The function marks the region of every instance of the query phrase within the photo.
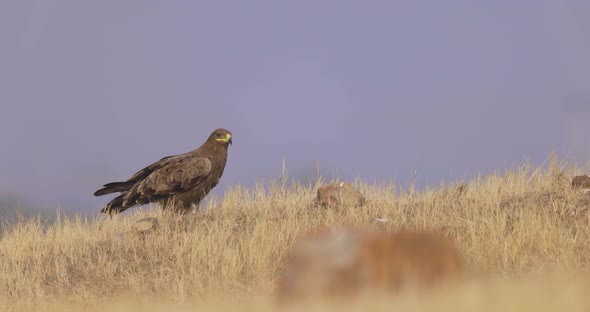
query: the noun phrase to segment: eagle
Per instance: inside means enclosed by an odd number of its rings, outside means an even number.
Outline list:
[[[112,216],[135,206],[156,202],[161,209],[183,214],[192,211],[193,205],[198,205],[203,198],[217,185],[224,171],[227,159],[228,148],[232,143],[232,133],[226,129],[220,128],[213,131],[205,142],[196,149],[182,154],[165,157],[133,174],[128,180],[121,182],[114,182],[108,183],[94,193],[95,197],[117,192],[121,193],[105,205],[101,212]]]

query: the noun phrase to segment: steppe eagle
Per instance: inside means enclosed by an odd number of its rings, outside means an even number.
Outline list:
[[[215,130],[201,146],[194,150],[182,154],[165,157],[154,163],[142,169],[133,175],[126,181],[107,183],[93,195],[100,196],[120,191],[120,195],[111,200],[100,212],[111,215],[118,214],[134,206],[157,202],[162,209],[184,214],[190,211],[194,205],[198,205],[203,198],[217,185],[223,173],[227,160],[228,146],[232,144],[232,134],[228,130],[220,128]]]

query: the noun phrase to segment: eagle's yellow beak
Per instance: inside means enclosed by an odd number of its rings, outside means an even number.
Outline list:
[[[232,142],[232,138],[231,134],[227,133],[225,138],[219,138],[215,140],[222,142],[227,143],[229,143],[231,146]]]

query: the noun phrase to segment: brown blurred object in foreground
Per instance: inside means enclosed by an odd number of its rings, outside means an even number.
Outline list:
[[[280,302],[315,297],[351,296],[367,291],[374,292],[384,292],[394,294],[404,289],[415,289],[422,290],[460,277],[462,269],[460,255],[443,234],[435,232],[419,231],[409,231],[389,232],[354,229],[339,229],[310,234],[296,241],[289,253],[278,284],[277,295]]]

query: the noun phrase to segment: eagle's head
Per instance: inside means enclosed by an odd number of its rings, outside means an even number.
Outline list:
[[[219,144],[226,145],[231,145],[232,143],[232,136],[231,132],[225,129],[221,128],[217,129],[210,135],[209,140],[213,140],[215,142]]]

